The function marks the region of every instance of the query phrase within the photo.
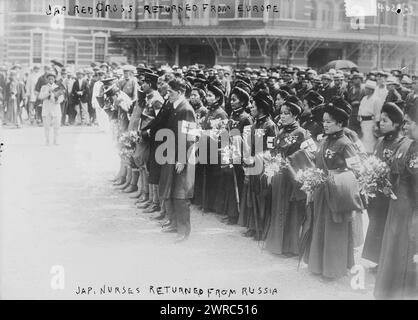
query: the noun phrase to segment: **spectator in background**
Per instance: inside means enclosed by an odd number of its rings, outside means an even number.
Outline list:
[[[76,115],[75,108],[72,96],[72,90],[75,80],[75,76],[73,72],[69,71],[68,71],[67,75],[67,79],[64,82],[64,84],[67,89],[67,104],[66,111],[67,111],[66,115],[63,115],[65,121],[63,125],[67,124],[65,120],[67,114],[68,116],[68,124],[70,124],[74,124]]]
[[[37,98],[37,94],[35,90],[36,85],[39,79],[42,75],[40,72],[40,66],[38,65],[34,65],[28,77],[26,84],[26,91],[28,102],[27,113],[28,111],[28,117],[31,125],[33,125],[35,121],[35,107]]]
[[[6,116],[7,122],[8,122],[17,127],[18,127],[17,107],[18,91],[18,86],[17,73],[14,69],[9,72],[9,77],[8,81],[6,85],[6,95],[7,103],[6,107],[7,109]]]
[[[35,93],[37,97],[37,98],[35,105],[35,118],[38,124],[38,125],[42,125],[42,101],[38,99],[38,96],[42,86],[48,83],[47,78],[47,74],[51,73],[52,69],[50,65],[45,65],[44,68],[44,74],[38,78],[38,80],[35,86]]]
[[[386,85],[388,92],[388,93],[385,99],[385,103],[388,102],[392,102],[396,104],[403,109],[403,104],[401,95],[400,95],[396,89],[396,86],[399,85],[399,80],[395,77],[394,76],[390,76],[386,81]]]
[[[360,103],[365,94],[364,84],[362,84],[363,80],[363,74],[357,73],[352,75],[352,85],[347,92],[347,100],[352,107],[352,112],[350,116],[349,123],[349,128],[359,134],[361,130],[360,123],[358,119],[358,115]]]
[[[373,152],[376,141],[376,138],[374,133],[379,121],[380,117],[380,112],[381,108],[380,101],[375,94],[376,82],[368,80],[365,85],[365,95],[362,99],[359,106],[359,118],[361,130],[361,140],[366,149],[367,153],[371,154]]]
[[[89,97],[87,80],[85,78],[85,74],[83,70],[79,69],[76,73],[77,78],[73,85],[72,92],[72,96],[76,112],[76,125],[84,125],[88,124],[89,120],[88,107],[88,97]]]
[[[87,79],[86,77],[87,82],[88,92],[88,112],[90,116],[89,123],[89,125],[98,123],[96,121],[96,114],[95,110],[92,106],[92,93],[94,84],[97,80],[97,77],[95,73],[92,68],[86,68],[85,73],[86,71]]]
[[[386,79],[388,78],[388,74],[382,71],[380,71],[376,73],[376,81],[377,85],[374,94],[378,101],[379,107],[380,110],[385,101],[388,94],[388,90],[386,86]]]
[[[54,132],[54,144],[57,145],[58,143],[58,134],[60,125],[61,115],[61,103],[64,99],[64,92],[55,82],[56,78],[56,74],[50,71],[46,76],[48,83],[42,86],[38,97],[43,102],[42,109],[42,113],[44,125],[45,137],[46,141],[46,145],[49,145],[50,128],[52,127]]]
[[[225,89],[225,94],[228,98],[231,90],[230,80],[226,77],[226,73],[229,72],[227,68],[219,68],[218,71],[218,80],[221,82]]]

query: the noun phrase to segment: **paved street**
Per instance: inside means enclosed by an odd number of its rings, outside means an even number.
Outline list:
[[[0,129],[0,139],[4,144],[0,169],[0,290],[1,298],[98,299],[118,298],[131,299],[196,299],[198,295],[168,294],[159,295],[149,287],[167,286],[196,287],[204,290],[203,298],[208,298],[207,289],[235,289],[237,294],[230,295],[231,299],[371,299],[374,276],[366,272],[366,290],[354,291],[350,285],[350,276],[335,282],[326,282],[310,274],[305,265],[297,272],[297,259],[275,256],[263,251],[260,244],[241,235],[243,227],[223,225],[215,214],[203,214],[195,208],[192,213],[192,233],[189,241],[179,244],[173,244],[175,235],[162,233],[158,223],[150,220],[148,215],[135,208],[132,199],[116,190],[107,180],[115,175],[119,164],[116,150],[111,138],[94,127],[65,127],[61,129],[60,146],[44,146],[43,128],[29,127],[21,129]],[[63,266],[65,278],[63,290],[51,288],[51,266]],[[100,294],[100,289],[104,286],[132,288],[134,294]],[[243,287],[268,288],[266,295],[241,295]],[[89,295],[76,293],[79,287],[93,287]],[[213,290],[209,298],[219,298]]]

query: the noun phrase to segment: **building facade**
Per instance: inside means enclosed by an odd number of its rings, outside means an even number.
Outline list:
[[[56,59],[66,64],[78,67],[86,66],[95,61],[99,62],[115,60],[123,61],[126,56],[121,40],[111,37],[111,32],[131,30],[135,28],[136,11],[135,0],[115,0],[111,1],[83,0],[0,0],[7,11],[3,18],[3,51],[2,62],[10,64],[18,63],[24,66],[30,66],[36,63],[48,63],[52,59]],[[105,10],[106,6],[118,5],[118,10]],[[59,10],[60,14],[50,14],[50,7],[55,12],[55,8]],[[100,9],[98,10],[88,10],[89,7]],[[126,9],[122,12],[122,5]],[[131,5],[133,10],[128,10]]]
[[[4,54],[1,58],[6,62],[23,64],[44,63],[53,58],[61,60],[66,64],[85,66],[94,61],[125,61],[131,63],[166,64],[189,65],[195,63],[229,65],[234,67],[287,64],[302,66],[319,67],[334,59],[347,59],[357,63],[363,72],[380,67],[386,69],[405,68],[410,72],[417,72],[418,14],[418,0],[390,1],[378,1],[377,16],[354,20],[346,17],[344,1],[340,0],[102,0],[0,0],[7,2],[8,12],[4,20]],[[55,16],[46,14],[49,4],[68,8],[63,14]],[[95,10],[107,6],[110,10]],[[395,12],[398,7],[402,9],[401,13]]]

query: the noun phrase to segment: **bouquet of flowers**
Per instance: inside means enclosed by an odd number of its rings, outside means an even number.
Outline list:
[[[221,154],[222,162],[222,167],[232,167],[234,162],[236,163],[240,163],[241,159],[241,155],[240,151],[238,147],[232,144],[229,144],[229,145],[220,150]]]
[[[215,137],[219,137],[223,131],[227,129],[228,119],[220,120],[222,119],[213,119],[215,120],[210,120],[211,134],[211,135]]]
[[[273,176],[287,165],[287,163],[285,159],[279,154],[278,153],[275,157],[269,152],[271,151],[265,151],[262,156],[264,165],[264,174],[267,178],[268,183],[270,184]]]
[[[389,179],[390,169],[386,162],[382,161],[374,156],[370,156],[361,163],[361,168],[357,171],[360,193],[367,197],[372,198],[376,197],[376,193],[380,192],[387,196],[391,197],[391,199],[396,200],[397,198],[392,190],[392,185]]]
[[[119,146],[120,148],[119,155],[124,158],[130,158],[134,153],[136,147],[136,143],[139,139],[139,137],[137,131],[130,131],[122,133],[122,134],[119,139]]]
[[[316,168],[306,168],[306,169],[298,171],[295,178],[297,182],[301,183],[302,185],[301,190],[308,194],[313,194],[313,193],[317,187],[318,187],[325,182],[327,178],[325,173],[323,170]]]

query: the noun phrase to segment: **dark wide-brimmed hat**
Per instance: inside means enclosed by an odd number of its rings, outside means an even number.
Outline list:
[[[281,98],[285,100],[289,98],[291,96],[289,92],[281,89],[279,89],[278,91],[277,89],[276,97],[275,97],[277,101],[277,97],[279,94]]]
[[[312,108],[311,113],[316,122],[322,122],[323,113],[324,113],[325,104],[321,104]]]
[[[55,79],[57,76],[57,74],[53,72],[49,72],[46,74],[46,78],[51,77],[49,76],[53,76]]]
[[[273,115],[273,103],[274,103],[272,98],[266,91],[260,90],[253,97],[254,102],[257,108],[262,110],[266,113],[271,115],[272,113]]]
[[[151,73],[145,73],[144,76],[144,81],[151,83],[151,85],[156,86],[157,86],[158,81],[159,77],[157,74]]]
[[[233,88],[231,92],[231,95],[234,94],[238,97],[238,99],[246,105],[249,103],[250,96],[248,92],[245,90],[237,86]]]
[[[289,101],[285,101],[285,103],[280,107],[282,108],[284,106],[288,107],[293,115],[297,116],[297,117],[301,115],[303,111],[303,109],[297,104]]]
[[[306,100],[311,108],[314,106],[319,105],[324,103],[324,100],[323,96],[318,93],[318,92],[311,90],[302,98],[305,100]]]
[[[207,79],[204,74],[198,73],[200,74],[197,74],[194,81],[197,82],[199,82],[205,84],[207,83]]]
[[[152,75],[153,71],[151,69],[142,67],[137,67],[136,70],[138,75],[144,75],[146,73],[151,73]]]
[[[239,87],[243,89],[249,93],[250,93],[253,87],[252,84],[249,84],[241,80],[237,80],[234,83],[234,85],[235,87]]]
[[[297,105],[302,111],[304,106],[303,103],[298,97],[294,95],[291,95],[284,101],[292,103],[296,105]]]
[[[391,121],[395,123],[401,124],[403,123],[404,115],[403,111],[394,103],[390,102],[387,102],[382,106],[381,113],[386,113]]]
[[[219,87],[215,84],[213,83],[211,83],[207,85],[207,89],[208,93],[209,91],[213,93],[215,96],[216,97],[220,98],[221,101],[224,101],[224,91]]]
[[[342,98],[339,97],[335,98],[324,107],[323,112],[329,113],[331,115],[337,118],[336,120],[348,120],[352,111],[352,109],[349,103],[345,100]]]

